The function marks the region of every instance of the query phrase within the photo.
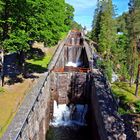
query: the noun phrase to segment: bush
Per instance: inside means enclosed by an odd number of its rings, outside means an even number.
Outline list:
[[[4,93],[4,90],[1,86],[0,89],[0,94]]]
[[[138,113],[140,113],[140,101],[138,101],[135,103],[136,111]]]

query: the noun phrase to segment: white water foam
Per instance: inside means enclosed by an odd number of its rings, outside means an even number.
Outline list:
[[[77,63],[69,62],[65,65],[68,66],[77,67]]]
[[[68,66],[77,67],[81,65],[81,62],[75,62],[77,63],[69,62],[65,65]]]
[[[87,105],[77,105],[75,106],[75,110],[72,114],[72,110],[73,110],[71,106],[69,108],[66,104],[58,105],[57,105],[56,101],[54,101],[54,105],[53,118],[52,122],[49,124],[56,127],[63,126],[67,126],[82,125],[86,125],[85,117],[87,112]]]

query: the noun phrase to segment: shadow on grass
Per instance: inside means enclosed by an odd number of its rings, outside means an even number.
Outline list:
[[[22,83],[23,82],[23,78],[16,76],[12,77],[8,77],[10,78],[4,83],[7,85],[14,85],[16,83]]]
[[[45,68],[39,65],[28,63],[26,63],[26,71],[27,69],[28,73],[32,74],[30,73],[42,73],[47,72],[47,68]]]
[[[43,73],[47,71],[47,68],[45,68],[39,65],[27,63],[25,65],[25,69],[23,70],[19,65],[18,60],[19,62],[17,55],[17,53],[10,53],[12,54],[5,55],[4,62],[4,84],[10,85],[14,85],[16,83],[22,83],[24,80],[24,78],[30,78],[34,79],[39,77],[33,75],[34,71],[36,73]],[[31,48],[31,50],[27,52],[26,56],[26,60],[27,58],[30,59],[39,60],[43,60],[45,56],[45,54],[41,49],[37,48]]]
[[[31,48],[30,51],[27,52],[27,59],[31,60],[30,59],[38,60],[42,60],[45,56],[45,54],[41,49],[37,48]]]

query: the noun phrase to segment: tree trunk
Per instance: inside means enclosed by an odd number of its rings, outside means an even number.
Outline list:
[[[134,64],[131,65],[130,76],[130,86],[131,88],[134,81]]]
[[[26,75],[25,68],[25,52],[23,51],[19,51],[17,54],[18,61],[19,67],[20,70],[24,77]]]
[[[138,89],[139,91],[138,87],[139,89],[139,84],[140,72],[140,63],[138,66],[138,69],[136,81],[136,85],[135,96],[138,96]]]

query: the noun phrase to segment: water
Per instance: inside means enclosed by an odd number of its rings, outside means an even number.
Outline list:
[[[81,65],[81,64],[82,63],[77,61],[76,63],[72,62],[69,62],[65,65],[68,66],[77,67]]]
[[[50,124],[50,128],[47,136],[47,140],[90,140],[89,135],[88,127],[86,121],[86,115],[88,107],[87,105],[75,105],[77,106],[72,105],[69,107],[68,108],[65,104],[61,105],[58,105],[58,107],[56,102],[54,102],[54,106],[53,119],[51,123]]]

